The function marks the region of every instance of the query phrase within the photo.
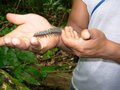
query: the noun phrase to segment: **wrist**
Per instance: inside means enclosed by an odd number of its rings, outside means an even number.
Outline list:
[[[61,36],[60,34],[58,42],[56,46],[57,47],[65,51],[70,52],[71,52],[71,49],[64,44],[62,40]]]
[[[102,51],[101,56],[102,58],[112,60],[118,62],[120,62],[120,45],[119,44],[109,40],[107,40],[105,45]]]

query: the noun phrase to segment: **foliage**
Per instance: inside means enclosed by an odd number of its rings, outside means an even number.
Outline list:
[[[52,58],[52,55],[53,57],[58,50],[58,48],[54,48],[54,49],[49,50],[44,54],[41,56],[43,60],[47,60]]]
[[[33,85],[40,85],[45,78],[49,72],[51,72],[57,68],[58,68],[57,66],[41,67],[40,66],[36,58],[35,54],[32,53],[32,52],[20,50],[15,48],[12,48],[5,46],[1,47],[0,48],[0,86],[1,84],[0,90],[15,90],[28,90],[30,89],[26,86]],[[23,14],[30,13],[36,13],[41,15],[47,18],[51,24],[56,25],[54,26],[64,27],[67,21],[68,13],[69,15],[71,5],[71,1],[69,0],[0,0],[0,7],[1,5],[0,14],[0,36],[2,36],[10,32],[15,28],[16,28],[16,25],[11,24],[5,19],[6,13],[10,12]],[[52,58],[52,56],[54,56],[58,50],[57,48],[50,50],[46,53],[42,55],[42,59],[45,60]]]
[[[36,13],[41,15],[47,18],[50,22],[51,23],[56,26],[64,26],[66,23],[68,15],[71,9],[70,10],[71,5],[71,1],[73,0],[2,0],[0,3],[0,4],[2,7],[0,10],[0,14],[3,15],[4,15],[9,12],[19,13],[23,14],[28,13]],[[4,1],[4,3],[1,2]]]
[[[2,46],[1,48],[0,46],[0,83],[2,88],[8,88],[8,90],[12,90],[13,88],[12,86],[14,85],[19,90],[19,88],[21,88],[20,90],[29,90],[24,88],[28,88],[27,87],[23,85],[24,86],[21,86],[23,82],[24,83],[35,85],[40,85],[42,80],[43,80],[46,76],[41,73],[43,72],[40,72],[38,65],[39,64],[36,58],[35,54],[32,53],[32,52],[21,50],[15,48],[11,48],[6,46]],[[0,33],[1,37],[2,36],[8,33],[13,30],[16,26],[17,25],[9,25],[9,23],[7,23],[8,26],[4,28],[3,29]],[[5,18],[1,16],[2,17],[1,20],[2,22],[2,18]],[[16,84],[19,83],[20,83],[20,85]],[[13,85],[10,84],[12,83]]]
[[[20,90],[31,90],[25,86],[25,85],[21,83],[16,79],[15,79],[12,77],[6,72],[4,70],[0,69],[0,79],[3,79],[1,80],[5,82],[1,85],[0,90],[4,90],[2,89],[7,90],[11,90],[15,89]]]
[[[42,76],[40,72],[39,73],[39,69],[35,68],[32,66],[33,64],[36,65],[37,63],[37,61],[35,55],[33,53],[26,51],[22,51],[20,50],[7,47],[3,46],[5,47],[1,47],[0,50],[0,68],[4,70],[12,75],[16,78],[21,82],[26,82],[30,84],[39,85],[41,80],[42,80],[43,77]]]

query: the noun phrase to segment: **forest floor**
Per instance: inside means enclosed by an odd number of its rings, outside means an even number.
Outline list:
[[[61,51],[60,51],[50,60],[45,61],[39,60],[41,62],[38,62],[42,65],[50,66],[52,65],[61,66],[65,66],[65,69],[63,70],[57,70],[53,72],[55,73],[52,73],[48,74],[47,78],[43,81],[43,85],[39,87],[34,88],[31,90],[69,90],[70,84],[71,82],[72,72],[76,65],[74,56],[65,52]]]

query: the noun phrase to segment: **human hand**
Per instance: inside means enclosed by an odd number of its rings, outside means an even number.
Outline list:
[[[85,57],[101,57],[106,47],[107,41],[107,40],[104,34],[100,31],[96,29],[92,29],[88,31],[87,29],[82,31],[80,35],[78,35],[76,31],[72,31],[74,30],[70,27],[66,27],[65,30],[62,31],[62,37],[61,35],[62,40],[66,46],[72,49],[73,53],[74,53],[78,56]]]
[[[9,13],[8,15],[7,13],[7,20],[12,23],[18,25],[16,29],[6,35],[2,37],[0,37],[0,46],[6,45],[9,46],[18,48],[23,49],[27,49],[31,50],[32,47],[34,51],[35,50],[39,50],[43,48],[47,47],[47,43],[48,44],[50,39],[48,38],[43,38],[39,39],[41,38],[38,39],[34,37],[33,38],[34,33],[49,29],[50,28],[53,26],[43,17],[35,14],[24,14],[26,15],[13,14]],[[53,47],[51,46],[49,46],[49,47]],[[52,37],[51,39],[53,39]]]

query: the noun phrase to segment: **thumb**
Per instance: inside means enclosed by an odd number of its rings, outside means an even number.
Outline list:
[[[83,38],[85,40],[87,40],[91,38],[91,34],[88,29],[85,29],[81,31],[81,36],[80,34],[81,38]]]
[[[14,24],[18,24],[17,25],[25,23],[25,15],[16,14],[8,13],[6,16],[7,20],[12,23]]]

